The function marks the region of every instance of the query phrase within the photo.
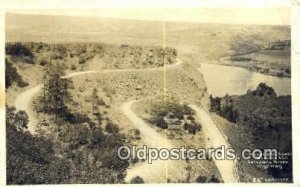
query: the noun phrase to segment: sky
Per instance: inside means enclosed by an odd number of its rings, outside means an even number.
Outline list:
[[[151,20],[180,21],[200,22],[223,23],[267,24],[278,25],[289,25],[291,20],[290,11],[291,0],[150,0],[91,0],[87,1],[77,0],[70,0],[66,1],[56,0],[25,0],[10,0],[4,2],[4,6],[8,12],[31,14],[63,15],[72,16],[104,17],[130,19]],[[38,11],[37,9],[44,9]]]

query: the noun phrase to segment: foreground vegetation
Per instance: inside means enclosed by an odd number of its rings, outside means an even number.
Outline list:
[[[74,183],[124,183],[128,162],[117,158],[117,148],[125,144],[125,136],[119,133],[118,126],[110,122],[102,129],[101,113],[97,110],[97,105],[101,104],[100,99],[97,95],[97,92],[91,94],[94,105],[93,109],[95,118],[92,119],[85,114],[76,112],[76,103],[69,94],[69,91],[72,87],[72,81],[63,78],[65,67],[57,62],[55,63],[47,63],[45,66],[45,71],[43,91],[38,100],[34,101],[39,123],[32,125],[37,125],[38,129],[44,129],[46,133],[31,134],[27,129],[28,121],[28,114],[24,111],[17,111],[12,107],[7,106],[6,124],[7,128],[7,184],[51,184]],[[15,81],[18,76],[14,76],[12,80]]]
[[[91,129],[90,134],[91,143],[86,142],[87,134],[80,134],[82,129],[79,125],[71,127],[74,132],[68,133],[69,137],[72,136],[69,146],[68,151],[62,155],[57,153],[56,146],[53,139],[41,136],[35,136],[26,131],[26,127],[20,129],[16,124],[21,123],[26,125],[26,118],[18,118],[18,113],[12,108],[8,106],[7,111],[6,127],[7,129],[7,184],[55,184],[78,183],[123,183],[124,180],[127,163],[119,160],[115,157],[116,153],[114,151],[116,146],[122,144],[122,140],[115,133],[114,138],[110,135],[105,135],[101,129],[97,128]],[[91,161],[91,153],[95,158]],[[86,148],[82,147],[86,144]]]

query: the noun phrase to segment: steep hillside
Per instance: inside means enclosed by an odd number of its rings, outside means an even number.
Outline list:
[[[215,98],[211,97],[211,110],[220,116],[214,115],[214,118],[222,131],[228,138],[228,140],[232,146],[240,152],[245,148],[249,148],[253,149],[257,148],[264,149],[269,148],[276,149],[281,155],[286,154],[289,156],[278,157],[279,161],[271,162],[271,164],[264,167],[262,167],[263,164],[257,160],[253,163],[245,160],[241,160],[240,165],[241,172],[249,173],[247,177],[246,175],[243,180],[247,181],[252,180],[251,177],[254,177],[258,174],[255,172],[262,172],[273,177],[287,178],[288,182],[292,180],[292,163],[291,159],[292,149],[292,136],[291,105],[291,96],[277,96],[273,89],[262,82],[255,90],[249,91],[245,94],[240,96],[226,96],[222,98],[217,97]],[[280,168],[273,168],[269,166],[274,165],[280,165]],[[286,162],[281,164],[282,159]]]

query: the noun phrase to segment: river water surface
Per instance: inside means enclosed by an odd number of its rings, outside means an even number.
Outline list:
[[[201,63],[201,68],[199,70],[203,75],[207,85],[208,92],[214,96],[224,96],[225,94],[234,95],[241,95],[246,93],[248,89],[254,90],[261,82],[265,83],[273,88],[278,95],[291,95],[291,79],[285,77],[281,78],[279,77],[266,75],[259,73],[247,70],[248,69],[232,66],[227,66],[215,64]]]

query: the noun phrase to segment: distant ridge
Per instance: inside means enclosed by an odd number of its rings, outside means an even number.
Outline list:
[[[284,33],[290,33],[290,26],[252,25],[234,25],[210,23],[176,22],[166,22],[166,28],[164,29],[161,21],[152,21],[132,20],[113,18],[85,17],[53,15],[38,15],[7,13],[5,18],[6,24],[6,41],[9,42],[90,42],[96,42],[118,44],[151,45],[163,45],[163,32],[165,29],[167,42],[178,44],[188,44],[201,42],[202,34],[209,35],[213,32],[221,33],[222,32],[241,32],[242,29],[250,30],[252,29],[257,30],[258,27],[264,30],[265,29],[280,33],[283,29]]]

